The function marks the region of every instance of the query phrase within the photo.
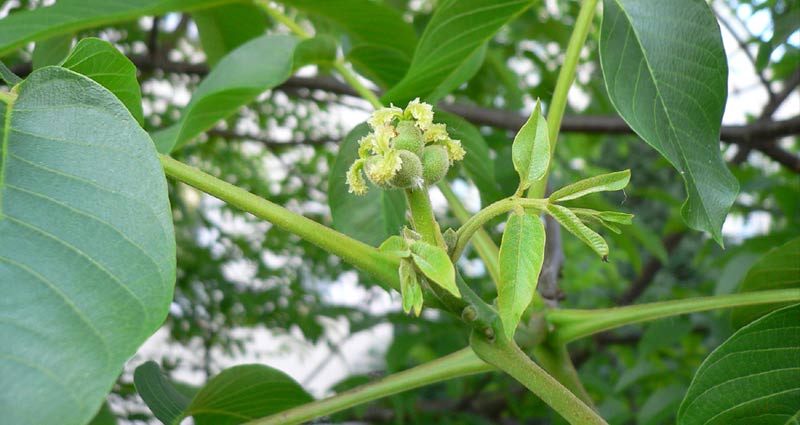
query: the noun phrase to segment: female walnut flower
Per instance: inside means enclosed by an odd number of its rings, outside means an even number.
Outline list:
[[[434,124],[432,106],[415,99],[403,109],[393,106],[376,110],[367,121],[372,131],[359,141],[358,159],[353,163],[347,173],[347,182],[350,192],[362,195],[368,190],[364,174],[374,184],[385,189],[408,189],[415,190],[434,184],[446,175],[448,168],[456,161],[462,160],[465,154],[459,140],[455,140],[450,137],[444,124]]]

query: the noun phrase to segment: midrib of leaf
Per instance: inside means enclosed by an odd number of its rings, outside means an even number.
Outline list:
[[[0,219],[4,218],[3,209],[3,198],[5,183],[6,166],[8,154],[8,142],[10,130],[11,114],[16,97],[12,94],[7,98],[9,99],[0,98],[0,102],[4,102],[6,107],[3,126],[2,139],[2,147],[0,153]]]
[[[670,133],[674,138],[667,137],[669,143],[679,155],[683,171],[689,174],[691,183],[687,185],[695,187],[696,197],[704,212],[703,217],[709,227],[713,228],[714,224],[710,219],[710,213],[702,196],[698,196],[699,194],[696,188],[695,178],[684,151],[676,141],[678,136],[662,94],[657,79],[644,48],[639,35],[633,23],[633,20],[619,0],[615,0],[618,6],[627,19],[629,28],[628,32],[633,32],[634,38],[642,53],[643,60],[647,67],[647,73],[653,84],[660,104],[669,124],[669,129]],[[637,74],[637,89],[639,76]],[[619,68],[616,74],[619,75]],[[612,102],[615,102],[612,96]]]

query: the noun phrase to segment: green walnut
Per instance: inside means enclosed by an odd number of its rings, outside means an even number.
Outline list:
[[[413,153],[417,155],[421,155],[424,145],[422,133],[416,125],[414,121],[404,120],[398,123],[396,127],[397,136],[392,139],[392,147],[399,150],[405,150]]]
[[[422,150],[422,174],[424,182],[426,185],[430,186],[438,182],[447,174],[450,164],[448,152],[445,146],[441,145],[429,145]]]
[[[402,165],[390,182],[393,187],[406,189],[407,188],[418,188],[422,187],[423,177],[423,166],[418,156],[412,152],[407,150],[398,150],[398,154],[402,161]]]

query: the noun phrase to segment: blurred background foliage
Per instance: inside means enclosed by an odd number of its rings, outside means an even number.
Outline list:
[[[635,225],[619,235],[607,232],[612,251],[610,264],[603,263],[574,237],[563,237],[564,262],[555,299],[561,306],[591,308],[735,292],[747,269],[764,253],[796,236],[800,223],[800,188],[797,127],[782,137],[746,133],[750,125],[799,118],[800,6],[795,0],[715,0],[710,3],[719,17],[731,68],[726,125],[736,126],[744,135],[723,140],[722,151],[742,189],[725,226],[726,250],[720,248],[705,235],[686,229],[678,212],[685,193],[681,179],[663,158],[632,134],[604,128],[568,129],[561,136],[551,184],[556,187],[599,173],[632,168],[632,181],[625,193],[587,197],[574,205],[636,213]],[[398,295],[390,297],[370,279],[318,248],[185,186],[169,181],[178,248],[178,281],[171,312],[155,343],[146,346],[122,376],[110,399],[113,412],[125,423],[153,422],[132,388],[130,370],[143,360],[156,359],[177,379],[199,384],[229,365],[255,359],[270,365],[273,358],[321,350],[319,364],[299,363],[287,372],[311,387],[316,396],[334,393],[442,356],[466,345],[466,333],[455,318],[430,312],[413,321],[400,312]],[[329,226],[328,177],[342,137],[369,114],[369,104],[347,95],[324,64],[302,68],[297,77],[271,91],[175,154],[176,158]],[[570,344],[570,352],[590,393],[609,423],[647,425],[674,423],[674,416],[695,370],[711,350],[733,333],[728,312],[711,312],[619,329]],[[173,124],[202,77],[219,56],[265,31],[286,32],[245,3],[194,14],[170,14],[73,34],[66,42],[93,35],[111,41],[139,67],[147,131]],[[445,104],[486,108],[516,120],[530,112],[536,99],[550,99],[579,1],[540,1],[491,40],[476,75],[444,99]],[[337,414],[331,422],[446,424],[536,424],[564,423],[539,400],[508,377],[489,373],[426,387]],[[584,52],[567,111],[575,124],[588,123],[585,116],[605,118],[614,115],[599,72],[596,25]],[[491,151],[489,158],[500,194],[512,194],[518,182],[509,157],[514,125],[490,125],[477,113],[471,117]],[[346,32],[329,18],[288,8],[298,22],[338,41],[345,56],[353,43]],[[436,4],[436,0],[383,0],[383,5],[399,10],[420,35]],[[31,45],[3,60],[23,76],[45,54],[58,54],[58,49]],[[471,210],[493,199],[482,198],[462,169],[450,176],[456,192]],[[493,286],[472,250],[461,263],[469,280],[489,296]],[[7,0],[0,9],[1,16],[40,6],[41,1]],[[459,223],[436,197],[442,227],[455,227]],[[343,344],[362,333],[359,350]],[[487,228],[499,242],[499,219]],[[214,22],[213,15],[229,13],[230,22]]]

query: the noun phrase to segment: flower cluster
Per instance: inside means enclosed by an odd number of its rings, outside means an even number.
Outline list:
[[[432,105],[414,99],[403,109],[393,106],[376,110],[367,122],[373,130],[359,141],[358,159],[353,163],[347,173],[347,182],[350,193],[363,194],[367,192],[367,187],[364,175],[377,186],[386,189],[419,189],[434,184],[443,177],[453,162],[463,159],[465,153],[459,140],[450,139],[445,124],[433,123]]]

